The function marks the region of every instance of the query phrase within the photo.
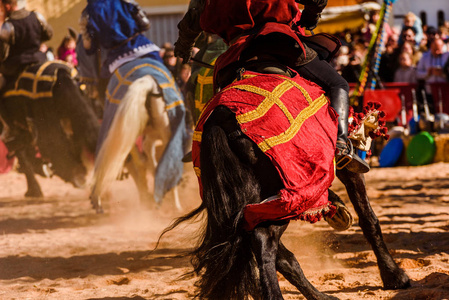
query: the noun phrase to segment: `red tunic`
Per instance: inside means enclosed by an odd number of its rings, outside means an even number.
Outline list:
[[[247,205],[245,209],[246,230],[251,230],[259,223],[265,221],[300,219],[316,222],[325,214],[332,215],[335,211],[328,201],[327,189],[331,186],[334,176],[334,167],[333,163],[337,131],[337,120],[335,112],[329,105],[328,101],[320,87],[298,76],[290,78],[279,75],[246,72],[241,80],[230,85],[211,99],[203,111],[194,133],[192,152],[194,167],[198,175],[201,192],[202,188],[200,177],[200,148],[201,136],[205,122],[216,106],[225,105],[234,112],[241,129],[270,159],[276,168],[286,188],[279,191],[279,199],[257,204]]]
[[[290,27],[299,10],[297,4],[294,0],[238,0],[216,1],[206,0],[205,6],[200,20],[202,29],[207,32],[214,33],[222,37],[227,44],[230,44],[233,39],[247,31],[256,27],[259,27],[268,22],[273,23],[283,24]]]
[[[293,38],[301,47],[305,52],[302,42],[298,39],[298,33],[303,35],[305,31],[296,32],[291,28],[292,22],[300,19],[301,13],[295,0],[238,0],[216,1],[206,0],[205,6],[200,21],[201,27],[205,32],[214,33],[220,36],[225,42],[231,46],[228,50],[217,59],[214,70],[215,77],[217,72],[231,63],[239,60],[240,55],[244,49],[248,47],[252,39],[262,35],[266,35],[272,33],[283,33]]]

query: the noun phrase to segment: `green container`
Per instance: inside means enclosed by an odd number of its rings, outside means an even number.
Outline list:
[[[419,133],[414,137],[413,137],[408,146],[406,151],[407,159],[410,165],[415,166],[424,165],[432,163],[435,155],[436,149],[435,143],[434,139],[430,133],[424,131]]]

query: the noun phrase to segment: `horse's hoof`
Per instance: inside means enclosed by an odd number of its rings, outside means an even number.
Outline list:
[[[99,206],[95,208],[97,214],[103,214],[104,212],[103,208],[100,206]]]
[[[25,197],[36,198],[41,198],[43,197],[43,193],[39,190],[29,190],[25,193]]]
[[[404,272],[404,275],[399,277],[400,278],[396,278],[396,280],[384,283],[384,290],[389,290],[406,289],[412,286],[409,278]]]
[[[343,231],[348,229],[352,226],[353,222],[353,218],[350,212],[344,203],[340,198],[336,197],[331,197],[330,195],[329,199],[336,208],[336,212],[334,216],[331,218],[326,217],[324,218],[327,223],[336,230],[339,231]]]
[[[70,181],[75,188],[84,188],[86,183],[85,176],[81,174],[75,174]]]

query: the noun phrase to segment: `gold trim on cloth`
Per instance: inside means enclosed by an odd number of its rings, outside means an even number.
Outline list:
[[[201,177],[201,169],[197,167],[194,167],[194,170],[197,177]]]
[[[250,92],[256,94],[260,95],[266,97],[255,110],[236,116],[238,123],[242,124],[253,121],[261,117],[266,114],[271,107],[275,104],[283,111],[290,123],[293,122],[293,117],[288,110],[280,98],[283,94],[292,88],[292,86],[289,82],[285,81],[275,87],[273,91],[271,92],[261,88],[249,85],[236,85],[231,88]]]
[[[133,82],[127,79],[138,69],[145,67],[148,67],[158,71],[163,74],[166,79],[167,79],[168,83],[164,83],[159,85],[161,89],[171,88],[176,91],[177,91],[176,85],[173,77],[171,77],[159,67],[146,63],[144,64],[138,65],[134,67],[130,70],[122,77],[120,73],[118,68],[114,71],[114,75],[118,78],[118,83],[111,95],[108,90],[106,92],[106,96],[109,102],[116,104],[120,103],[121,99],[114,98],[119,88],[123,85],[130,86]],[[183,105],[183,101],[181,100],[166,106],[166,111],[180,105]],[[180,94],[179,96],[180,100],[182,98]]]
[[[193,135],[192,137],[193,141],[200,142],[202,141],[202,132],[200,131],[194,131]]]
[[[309,106],[300,112],[291,125],[286,131],[277,136],[274,136],[270,138],[266,139],[262,142],[258,144],[258,146],[264,153],[277,145],[285,143],[292,139],[298,132],[303,124],[308,118],[312,116],[327,103],[327,99],[323,94],[318,98]]]
[[[199,84],[200,91],[199,94],[199,99],[194,99],[194,103],[195,107],[199,109],[202,112],[206,104],[210,99],[207,99],[207,101],[204,101],[204,86],[207,85],[213,85],[213,73],[212,75],[210,74],[213,69],[206,68],[204,72],[204,74],[198,73],[197,78],[197,84]],[[211,63],[212,66],[214,66],[216,61],[216,57]]]
[[[167,105],[165,109],[168,110],[173,109],[173,108],[178,106],[183,105],[184,101],[183,103],[183,100],[179,100],[175,102],[174,102],[169,105]]]
[[[62,61],[56,60],[58,61],[47,61],[40,66],[36,72],[29,72],[27,69],[21,73],[15,83],[14,90],[10,90],[5,92],[4,97],[19,96],[24,96],[34,100],[40,98],[49,98],[54,96],[52,90],[43,92],[38,92],[38,83],[43,81],[50,82],[53,84],[57,81],[56,71],[53,75],[42,75],[48,66],[52,64],[64,64],[68,66],[68,64]],[[18,84],[21,79],[29,79],[33,81],[32,86],[32,91],[28,91],[24,89],[19,89]],[[73,75],[73,70],[71,76]]]
[[[305,121],[314,114],[327,103],[327,99],[324,94],[313,101],[310,95],[302,86],[290,79],[285,77],[273,75],[283,80],[283,82],[276,86],[271,92],[262,88],[250,85],[234,85],[224,90],[235,89],[245,91],[260,95],[266,98],[253,110],[237,116],[236,118],[239,124],[247,123],[255,120],[265,115],[273,105],[277,105],[285,115],[291,126],[287,130],[280,134],[266,139],[257,145],[264,153],[277,145],[285,143],[292,139],[298,132]],[[310,105],[304,109],[294,118],[280,98],[293,87],[301,91],[306,100]]]

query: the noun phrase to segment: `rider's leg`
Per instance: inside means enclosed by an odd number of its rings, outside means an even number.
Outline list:
[[[348,127],[349,105],[349,87],[347,82],[335,70],[329,63],[316,57],[316,58],[306,64],[296,67],[296,71],[303,77],[316,83],[322,87],[330,99],[331,105],[335,110],[339,116],[338,121],[337,148],[337,168],[339,161],[351,161],[347,165],[347,167],[350,171],[358,173],[364,173],[369,171],[369,165],[356,154],[351,152],[352,147],[351,143],[348,139]],[[349,160],[352,155],[352,161]]]

